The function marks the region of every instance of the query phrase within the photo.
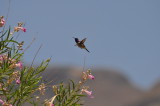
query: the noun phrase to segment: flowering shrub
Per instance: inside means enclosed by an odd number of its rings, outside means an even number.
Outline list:
[[[39,66],[35,68],[31,66],[27,67],[23,65],[22,58],[24,53],[23,48],[24,41],[20,42],[17,42],[14,38],[14,33],[18,32],[19,31],[26,32],[26,28],[23,27],[23,23],[18,23],[18,26],[14,27],[14,29],[11,33],[12,28],[8,28],[7,30],[2,29],[0,38],[0,91],[0,104],[3,106],[20,106],[27,102],[28,103],[30,103],[34,105],[38,105],[43,103],[43,105],[48,106],[77,106],[81,105],[81,97],[88,95],[88,97],[93,98],[92,91],[89,91],[89,87],[83,85],[85,84],[87,80],[93,80],[94,76],[92,75],[90,70],[83,72],[81,76],[81,80],[77,83],[71,80],[66,84],[62,83],[55,85],[52,86],[53,91],[53,95],[54,94],[52,98],[44,101],[44,102],[34,100],[40,97],[37,96],[35,99],[34,93],[39,91],[41,95],[45,95],[46,89],[48,87],[47,84],[41,82],[42,77],[41,74],[45,70],[49,63],[50,59],[43,61],[42,62]],[[1,16],[0,19],[0,27],[4,27],[5,25],[5,20],[3,16]]]

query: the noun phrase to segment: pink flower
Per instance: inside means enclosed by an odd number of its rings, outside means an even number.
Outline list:
[[[26,28],[21,27],[21,30],[24,32],[26,32]]]
[[[0,61],[7,60],[8,58],[8,57],[5,53],[4,55],[0,55]]]
[[[53,106],[54,106],[54,104],[50,105]]]
[[[5,25],[5,21],[2,15],[0,18],[0,27],[3,27]]]
[[[3,104],[4,103],[3,100],[0,99],[0,103]]]
[[[0,99],[0,104],[1,102],[2,106],[14,106],[11,104],[9,104]]]
[[[16,65],[15,63],[16,67],[19,67],[21,71],[22,67],[22,62],[20,60]]]
[[[84,90],[85,93],[89,96],[93,95],[92,94],[92,91],[90,91]]]
[[[17,79],[16,82],[16,84],[20,84],[20,79]]]
[[[0,61],[4,60],[3,59],[3,55],[0,55]]]
[[[92,96],[92,91],[84,90],[83,90],[90,98],[94,98],[93,94]]]
[[[20,30],[23,30],[21,31],[26,32],[26,28],[22,27],[14,27],[14,31],[17,32]]]
[[[92,75],[90,74],[89,73],[88,78],[94,80],[96,78]]]

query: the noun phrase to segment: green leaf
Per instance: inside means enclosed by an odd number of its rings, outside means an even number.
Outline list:
[[[74,91],[75,88],[75,84],[73,80],[69,80],[72,82],[72,87]]]

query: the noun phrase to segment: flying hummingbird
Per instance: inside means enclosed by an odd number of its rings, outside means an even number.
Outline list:
[[[89,50],[85,47],[84,42],[85,42],[87,38],[85,38],[82,40],[81,41],[77,38],[73,37],[75,39],[76,45],[74,46],[77,46],[82,49],[84,49],[89,52]]]

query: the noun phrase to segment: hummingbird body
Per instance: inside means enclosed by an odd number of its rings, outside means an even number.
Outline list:
[[[80,42],[78,38],[74,38],[76,43],[76,47],[77,46],[82,49],[84,49],[89,52],[89,50],[85,47],[84,43],[86,40],[86,38],[85,38],[81,41]]]

